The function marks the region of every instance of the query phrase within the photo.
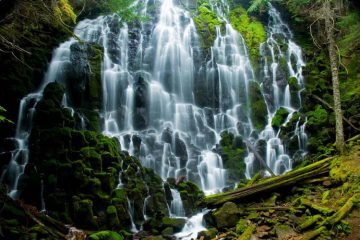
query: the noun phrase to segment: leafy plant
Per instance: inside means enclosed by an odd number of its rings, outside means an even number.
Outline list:
[[[267,6],[270,1],[268,0],[252,0],[251,3],[251,4],[247,11],[250,13],[258,11],[261,12],[265,11],[265,10]]]
[[[134,0],[108,0],[107,5],[108,10],[113,13],[117,14],[122,22],[131,22],[139,20],[139,21],[143,21],[147,20],[147,17],[140,14],[139,14],[144,7],[145,6],[141,3],[134,2]]]
[[[8,119],[4,116],[2,115],[5,111],[6,113],[6,109],[1,106],[0,107],[0,123],[6,122],[10,123],[14,123],[12,121]]]

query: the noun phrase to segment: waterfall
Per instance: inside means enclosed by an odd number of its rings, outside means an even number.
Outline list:
[[[130,198],[127,198],[128,210],[128,214],[130,218],[131,224],[131,232],[135,233],[139,231],[138,230],[135,224],[133,219],[135,218],[133,218],[134,214],[134,208],[129,199]]]
[[[204,211],[197,214],[193,216],[189,219],[181,232],[174,235],[177,237],[177,238],[185,240],[195,239],[197,238],[197,234],[202,231],[207,230],[204,226],[203,221],[203,217],[208,211],[209,210],[204,210]]]
[[[14,140],[16,144],[16,148],[11,153],[11,159],[8,166],[2,174],[1,178],[1,182],[5,181],[8,183],[10,191],[9,196],[14,199],[18,198],[20,193],[18,187],[19,181],[24,172],[29,160],[29,152],[28,143],[32,128],[32,124],[36,105],[41,99],[46,85],[60,78],[64,73],[64,68],[69,62],[70,49],[69,51],[70,42],[65,42],[58,47],[53,53],[53,57],[41,85],[38,90],[25,96],[20,102],[18,117],[16,125],[16,130]],[[43,188],[42,183],[40,188]]]
[[[266,141],[266,153],[265,155],[266,163],[276,175],[292,170],[292,156],[290,156],[287,148],[280,136],[281,128],[277,130],[273,128],[272,123],[277,111],[283,107],[289,114],[282,126],[286,126],[292,119],[292,117],[301,107],[301,98],[300,94],[304,87],[302,68],[305,64],[302,58],[302,53],[301,49],[293,40],[293,35],[288,26],[282,20],[279,12],[269,3],[269,23],[267,29],[267,39],[265,43],[261,44],[260,49],[262,60],[261,84],[263,94],[271,97],[265,98],[268,111],[268,119],[267,124],[264,130],[260,132],[258,141],[262,140]],[[304,130],[306,122],[301,123],[300,118],[296,122],[296,127],[294,130],[294,137],[298,138],[298,151],[303,156],[306,152],[306,143],[307,137]],[[246,167],[246,177],[249,178],[255,173],[254,168],[255,159],[254,154],[250,153],[245,159]],[[296,84],[298,87],[294,94],[291,93],[290,84],[286,78],[291,78],[296,79]]]
[[[224,25],[216,27],[215,41],[209,49],[203,50],[191,12],[174,0],[159,0],[157,1],[144,1],[141,14],[148,16],[150,20],[139,24],[121,23],[116,15],[102,16],[95,19],[85,19],[78,23],[74,32],[83,42],[97,44],[103,48],[102,77],[103,102],[100,115],[103,122],[102,134],[118,138],[122,149],[139,158],[143,166],[151,168],[165,180],[169,178],[183,178],[193,181],[207,194],[221,192],[228,184],[227,172],[223,160],[216,150],[222,131],[229,131],[258,146],[262,143],[262,152],[267,165],[277,174],[281,174],[292,169],[294,155],[305,155],[307,137],[305,131],[306,120],[302,121],[298,111],[301,107],[301,92],[304,86],[302,68],[304,64],[301,49],[294,41],[290,28],[282,21],[279,12],[269,4],[269,23],[267,29],[267,41],[260,45],[261,61],[260,74],[254,73],[244,39],[231,25],[227,18],[230,7],[225,0],[217,1],[210,1],[210,6]],[[18,198],[18,182],[29,160],[28,142],[32,127],[32,120],[37,102],[41,100],[44,87],[51,82],[58,81],[66,85],[72,83],[64,82],[66,71],[71,63],[71,55],[72,47],[79,42],[72,38],[62,44],[55,50],[47,72],[39,90],[26,96],[21,100],[16,132],[14,140],[17,144],[7,169],[1,176],[1,181],[9,182],[11,198]],[[260,96],[268,108],[262,114],[267,117],[267,124],[262,130],[255,129],[251,113],[251,95],[250,86],[255,83],[260,85]],[[197,232],[205,229],[202,224],[203,212],[190,218],[182,232],[178,236],[187,236],[196,237]],[[246,164],[246,177],[250,178],[259,170],[258,161],[253,153],[249,151],[245,159],[238,159]],[[185,216],[179,191],[172,189],[172,200],[170,210],[172,216]],[[63,97],[63,105],[79,118],[79,129],[87,129],[86,119],[73,107],[68,91]],[[289,138],[297,143],[296,153],[290,153],[288,141],[284,141],[283,130],[296,117],[296,122]],[[289,113],[278,129],[273,127],[272,123],[280,107]],[[197,98],[200,93],[196,90],[198,82],[209,103],[199,104]],[[128,213],[131,219],[133,232],[137,231],[133,218],[133,206],[128,198]],[[159,11],[149,15],[148,8],[159,2]],[[146,220],[146,210],[149,196],[144,199],[143,215]],[[123,187],[120,171],[118,188]],[[185,6],[191,4],[187,0]],[[294,91],[293,84],[297,86]]]
[[[185,212],[182,201],[180,194],[176,189],[171,189],[172,198],[173,198],[171,202],[170,209],[171,216],[176,217],[185,217]]]

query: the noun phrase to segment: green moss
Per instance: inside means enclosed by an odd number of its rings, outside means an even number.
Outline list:
[[[200,5],[197,11],[197,16],[194,17],[194,20],[202,41],[203,48],[207,49],[211,47],[216,37],[216,28],[217,26],[221,28],[224,24],[225,23],[218,18],[216,13],[212,11],[208,5],[208,4],[205,3]]]
[[[102,164],[101,155],[97,152],[96,148],[92,147],[85,147],[80,150],[80,151],[83,158],[86,163],[86,164],[90,164],[93,168],[97,170],[102,171]]]
[[[272,120],[272,126],[276,128],[278,128],[284,123],[286,119],[289,114],[289,113],[285,108],[281,107],[276,111],[276,112]]]
[[[322,218],[321,215],[313,215],[315,216],[311,216],[307,218],[304,222],[300,224],[299,228],[302,230],[304,230],[310,227],[316,223],[321,221]]]
[[[221,146],[220,150],[220,154],[223,160],[224,165],[227,170],[228,168],[228,179],[229,183],[236,183],[239,179],[243,179],[245,178],[244,174],[246,166],[243,159],[244,159],[246,151],[242,138],[239,136],[235,136],[231,133],[224,130],[221,134],[220,146]]]
[[[90,235],[88,239],[91,240],[123,240],[123,237],[119,234],[115,232],[111,231],[103,231],[95,233],[94,233]]]
[[[186,220],[182,218],[174,218],[164,217],[162,220],[162,224],[165,228],[170,227],[176,232],[181,231],[184,226],[186,222]]]
[[[73,8],[72,7],[68,1],[69,0],[59,0],[59,4],[58,7],[60,11],[60,17],[64,16],[64,15],[68,18],[74,23],[76,23],[77,16],[74,12]],[[55,7],[55,11],[57,11],[56,9]]]
[[[252,224],[248,226],[241,236],[240,235],[238,239],[237,237],[237,240],[250,240],[254,231],[255,231],[256,227],[256,225]]]
[[[236,232],[237,234],[241,234],[247,229],[249,225],[249,221],[245,219],[240,219],[238,223],[236,225]]]
[[[222,207],[217,210],[213,213],[213,217],[215,220],[217,228],[222,229],[220,228],[225,228],[234,227],[237,223],[239,220],[239,211],[236,204],[232,202],[225,202]]]
[[[260,44],[266,40],[266,32],[264,27],[262,23],[258,21],[254,18],[252,18],[248,15],[246,10],[240,6],[235,8],[230,11],[230,22],[235,29],[241,33],[244,39],[249,50],[250,57],[253,63],[257,63],[260,58],[260,52],[259,50]]]
[[[267,120],[267,107],[263,97],[261,91],[259,84],[256,82],[250,82],[249,87],[249,93],[250,103],[248,107],[251,111],[250,115],[256,130],[260,131],[266,126]]]

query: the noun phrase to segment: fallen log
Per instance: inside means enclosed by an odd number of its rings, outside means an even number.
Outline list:
[[[299,207],[289,207],[278,206],[274,207],[250,207],[242,209],[246,212],[253,211],[267,211],[271,210],[276,211],[293,211],[302,210],[305,208]]]
[[[311,240],[315,238],[319,235],[325,231],[326,231],[326,227],[322,226],[324,227],[321,227],[317,229],[304,233],[303,240]]]
[[[344,205],[343,207],[342,207],[336,212],[331,216],[325,219],[320,225],[320,226],[329,225],[333,225],[337,223],[343,219],[347,214],[349,214],[352,209],[357,202],[359,202],[360,198],[360,194],[356,194],[347,200],[347,201]]]
[[[323,206],[317,205],[319,204],[314,203],[309,200],[302,198],[300,200],[301,204],[318,212],[324,215],[329,215],[334,213],[334,210],[328,208]]]
[[[220,193],[206,197],[203,201],[202,205],[208,208],[215,208],[221,205],[226,202],[230,201],[237,202],[244,199],[252,196],[261,194],[283,188],[284,187],[290,186],[307,179],[317,177],[329,173],[329,169],[332,158],[328,158],[309,165],[295,170],[287,173],[283,175],[269,178],[267,178],[251,186],[246,187],[234,190],[228,192]]]

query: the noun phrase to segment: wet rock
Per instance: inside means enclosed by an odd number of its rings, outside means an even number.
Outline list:
[[[161,136],[161,140],[167,143],[171,144],[172,142],[172,135],[173,133],[171,128],[168,127],[164,129]]]
[[[144,78],[140,76],[135,80],[134,87],[134,104],[133,123],[134,127],[136,130],[140,130],[144,129],[148,126],[149,122],[148,104],[149,100],[148,91],[148,84],[144,79]]]
[[[210,228],[210,229],[203,231],[199,232],[197,236],[197,240],[198,239],[210,240],[216,238],[217,234],[218,234],[218,230],[215,228]]]
[[[107,224],[111,230],[112,229],[118,228],[120,227],[120,223],[119,219],[117,215],[117,211],[115,206],[108,206],[106,210]]]
[[[172,228],[175,233],[178,232],[180,232],[184,226],[186,222],[187,221],[183,218],[172,218],[166,217],[162,219],[162,225],[166,228]]]
[[[226,202],[222,207],[214,212],[213,217],[214,217],[217,228],[221,229],[222,228],[234,227],[238,221],[239,219],[239,211],[236,204],[231,202]]]

